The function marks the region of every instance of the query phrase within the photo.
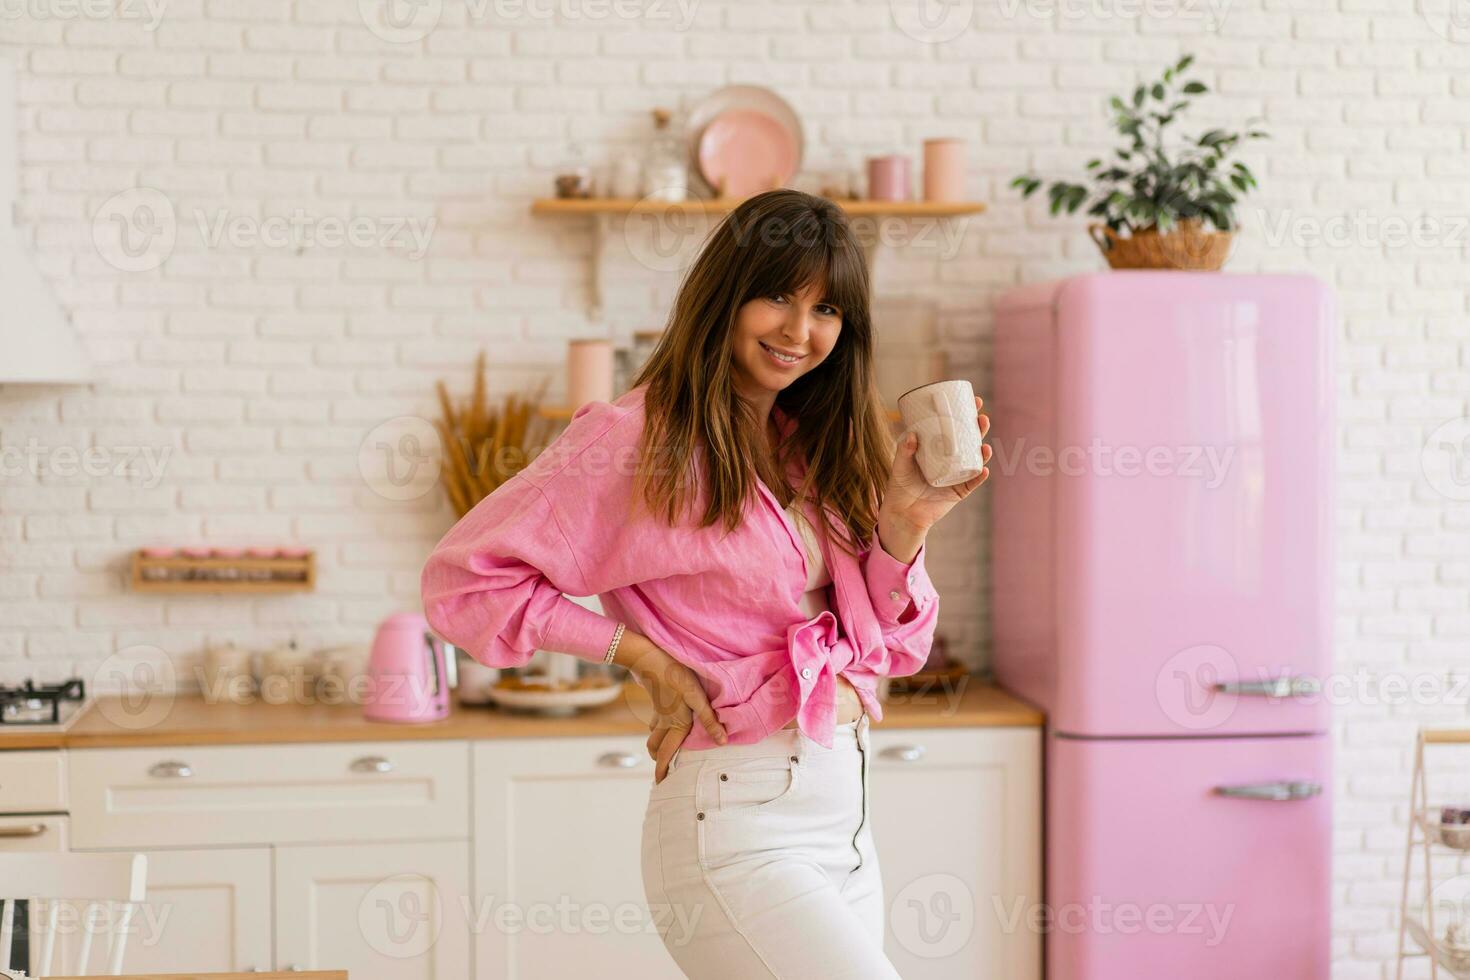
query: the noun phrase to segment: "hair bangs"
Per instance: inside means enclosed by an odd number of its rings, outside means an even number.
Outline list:
[[[821,220],[816,213],[807,211],[790,222],[775,217],[753,231],[765,247],[754,250],[754,261],[741,303],[764,296],[796,294],[811,285],[822,287],[822,298],[847,314],[867,307],[868,286],[865,263],[854,240],[839,226]]]

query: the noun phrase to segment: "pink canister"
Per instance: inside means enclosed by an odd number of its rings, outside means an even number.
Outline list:
[[[611,341],[601,339],[569,340],[567,351],[567,407],[574,410],[591,401],[611,402],[613,398],[614,356]]]
[[[965,169],[965,141],[954,138],[927,139],[924,143],[924,168],[923,177],[924,199],[928,201],[964,201]]]
[[[878,201],[906,201],[911,199],[910,161],[905,155],[889,155],[869,158],[867,162],[868,176],[868,199]]]

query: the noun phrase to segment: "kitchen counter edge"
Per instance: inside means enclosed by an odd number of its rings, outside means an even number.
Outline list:
[[[648,698],[644,689],[630,683],[618,701],[565,718],[514,714],[494,707],[453,704],[447,720],[421,724],[391,724],[366,721],[357,705],[234,703],[213,703],[196,694],[158,695],[139,699],[99,698],[64,732],[0,731],[0,749],[135,747],[171,745],[220,745],[482,739],[549,738],[647,734]],[[971,676],[918,693],[893,694],[883,705],[884,720],[874,723],[874,730],[930,728],[1043,727],[1043,712],[990,682]]]

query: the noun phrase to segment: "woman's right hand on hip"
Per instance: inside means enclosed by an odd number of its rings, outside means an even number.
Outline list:
[[[639,684],[649,692],[654,712],[647,748],[656,765],[655,783],[661,782],[675,753],[686,738],[696,716],[713,740],[723,745],[728,735],[709,703],[698,674],[640,634],[625,633],[615,660],[628,668]],[[633,644],[625,663],[622,654],[631,637]]]

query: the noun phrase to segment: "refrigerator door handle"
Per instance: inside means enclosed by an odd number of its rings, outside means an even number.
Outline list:
[[[1221,682],[1212,685],[1215,692],[1240,696],[1260,696],[1281,698],[1298,697],[1318,694],[1321,690],[1321,684],[1318,678],[1307,676],[1283,677],[1272,680]]]
[[[1275,801],[1291,801],[1307,799],[1320,794],[1323,790],[1319,783],[1312,781],[1280,781],[1274,782],[1215,787],[1215,793],[1221,796],[1244,799]]]

